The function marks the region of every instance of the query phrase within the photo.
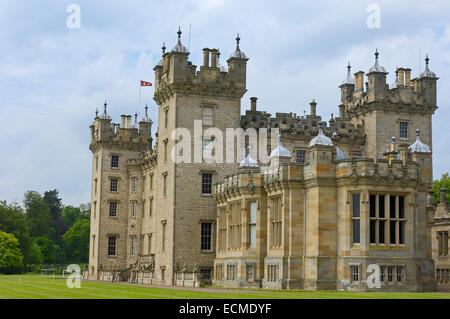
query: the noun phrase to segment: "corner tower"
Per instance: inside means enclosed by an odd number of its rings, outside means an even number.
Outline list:
[[[144,171],[144,176],[154,174],[158,182],[156,191],[151,195],[157,208],[156,212],[153,216],[157,237],[152,239],[155,243],[155,278],[157,282],[170,284],[177,280],[176,274],[183,269],[187,271],[200,270],[204,276],[211,275],[215,256],[216,208],[212,192],[212,185],[224,178],[226,174],[238,167],[237,162],[225,163],[226,148],[222,140],[225,136],[226,128],[238,128],[240,124],[240,113],[241,99],[246,91],[246,64],[248,59],[239,46],[240,37],[236,38],[236,50],[227,61],[229,70],[220,67],[219,58],[220,54],[217,49],[203,48],[203,64],[199,69],[189,61],[189,51],[182,43],[179,29],[177,43],[170,52],[166,52],[163,45],[163,59],[155,67],[155,90],[154,99],[159,106],[157,154],[156,165]],[[181,138],[173,132],[181,128],[190,133],[191,148],[190,161],[179,163],[172,158],[172,151],[175,145]],[[224,158],[207,164],[202,158],[206,151],[208,145],[214,145],[212,153],[217,154],[221,148]],[[193,142],[198,136],[200,143]],[[222,137],[219,132],[224,132]]]

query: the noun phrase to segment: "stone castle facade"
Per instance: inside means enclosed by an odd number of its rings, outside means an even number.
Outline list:
[[[432,228],[435,209],[430,200],[432,177],[432,116],[436,109],[436,75],[427,67],[417,78],[411,79],[411,69],[398,68],[394,86],[386,85],[386,70],[381,66],[376,51],[374,67],[370,68],[365,87],[363,71],[351,74],[349,65],[346,78],[341,85],[341,102],[338,115],[327,122],[316,114],[316,101],[310,103],[310,114],[302,116],[290,113],[271,114],[257,110],[256,98],[251,98],[251,107],[241,117],[241,100],[246,91],[246,67],[248,59],[237,44],[225,67],[220,65],[220,52],[216,49],[203,48],[203,63],[199,69],[189,61],[189,50],[182,44],[179,30],[177,45],[168,53],[164,45],[162,60],[155,66],[154,99],[158,105],[158,122],[154,145],[151,133],[152,121],[147,114],[138,122],[137,116],[122,115],[121,124],[114,124],[107,112],[107,104],[91,126],[90,148],[93,153],[92,180],[92,200],[89,279],[128,280],[134,282],[194,286],[206,281],[220,286],[311,289],[343,289],[368,290],[369,265],[378,264],[382,290],[432,290],[436,288],[434,263],[432,257]],[[210,127],[224,132],[229,128],[279,129],[280,137],[269,135],[270,164],[252,158],[254,145],[247,145],[245,160],[221,163],[195,161],[195,154],[203,154],[214,141],[207,133]],[[195,120],[202,120],[200,149],[195,145],[191,163],[174,162],[170,152],[180,139],[173,131],[182,128],[195,136]],[[243,152],[239,146],[234,146],[233,156]]]

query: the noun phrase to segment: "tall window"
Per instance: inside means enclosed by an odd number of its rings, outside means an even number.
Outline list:
[[[212,194],[212,174],[210,173],[202,173],[202,194]]]
[[[219,238],[218,236],[219,244],[218,249],[221,250],[225,250],[226,248],[226,242],[227,222],[227,217],[226,210],[222,208],[220,209],[219,210],[218,224],[219,234]]]
[[[278,278],[278,265],[268,265],[267,271],[268,273],[268,281],[271,282],[275,282]]]
[[[153,175],[154,177],[153,173],[151,174],[150,175],[150,190],[153,190]]]
[[[117,202],[110,202],[109,205],[109,216],[112,217],[116,217],[117,215],[117,204],[118,206]]]
[[[402,138],[408,138],[408,122],[400,122],[400,132],[399,137]]]
[[[162,221],[162,232],[161,249],[163,251],[165,251],[165,247],[166,233],[166,221]]]
[[[227,265],[227,280],[235,280],[236,278],[236,265]]]
[[[304,150],[296,150],[296,163],[305,163],[306,153],[306,151]]]
[[[240,206],[239,202],[231,203],[230,207],[231,219],[229,227],[229,233],[228,238],[229,242],[228,247],[236,249],[241,247],[241,221]]]
[[[351,265],[350,268],[350,276],[351,282],[358,282],[360,279],[360,266],[358,265]]]
[[[275,197],[272,199],[271,212],[271,234],[272,232],[271,245],[273,247],[279,247],[281,246],[282,236],[282,216],[281,197]]]
[[[205,160],[212,160],[213,153],[212,140],[210,139],[203,139],[202,142],[202,155]]]
[[[211,107],[203,107],[202,110],[202,124],[206,126],[212,126],[213,124],[213,108]]]
[[[148,254],[151,254],[152,242],[152,233],[149,233],[148,236]]]
[[[353,199],[353,203],[352,224],[353,234],[352,239],[353,237],[353,243],[360,243],[360,195],[358,194],[354,194],[352,195]]]
[[[136,192],[136,181],[137,181],[136,177],[132,177],[131,180],[131,192],[134,193]]]
[[[440,257],[449,255],[448,254],[448,232],[446,231],[439,231],[438,233],[437,231],[438,247],[438,256]]]
[[[114,178],[110,180],[110,191],[113,192],[117,192],[118,190],[118,179]]]
[[[137,202],[133,201],[131,203],[131,217],[133,218],[135,217],[136,209],[136,203]]]
[[[108,239],[108,256],[116,256],[116,236],[109,236]]]
[[[153,204],[153,197],[151,197],[149,201],[149,216],[152,216]]]
[[[112,155],[111,158],[111,168],[118,168],[119,166],[119,156],[115,155]]]
[[[204,250],[211,250],[212,232],[212,223],[206,222],[202,222],[201,225],[201,249]]]
[[[167,128],[168,124],[168,109],[166,109],[165,112],[164,123],[164,127]]]
[[[167,194],[167,173],[163,173],[163,196],[165,197]]]
[[[133,236],[131,236],[130,241],[131,242],[130,245],[130,252],[131,256],[134,256],[135,254],[135,237]]]
[[[168,143],[168,140],[166,139],[162,142],[164,142],[164,161],[167,161]]]
[[[215,275],[217,280],[223,280],[224,275],[223,268],[223,264],[216,264],[216,270]]]
[[[389,195],[380,195],[370,194],[370,244],[386,244],[387,242],[391,245],[401,245],[405,244],[405,227],[406,223],[405,206],[405,196]]]
[[[256,246],[256,202],[251,202],[249,208],[249,246],[252,247]]]
[[[246,277],[248,282],[253,282],[254,280],[255,265],[253,264],[247,264],[246,267]]]

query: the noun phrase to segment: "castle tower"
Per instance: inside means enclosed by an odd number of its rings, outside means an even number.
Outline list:
[[[375,62],[367,74],[368,79],[367,92],[363,92],[364,72],[355,72],[355,92],[351,99],[344,99],[343,103],[345,110],[345,115],[350,118],[352,123],[364,125],[367,136],[366,155],[371,158],[378,159],[383,158],[383,154],[389,150],[391,136],[397,137],[399,144],[412,144],[415,140],[414,129],[421,126],[422,132],[421,139],[432,148],[432,116],[437,108],[436,101],[436,75],[429,70],[427,56],[425,71],[416,79],[411,79],[411,69],[400,67],[396,69],[396,81],[390,90],[386,82],[387,70],[379,63],[379,54],[376,49],[375,56]]]
[[[107,105],[105,101],[103,114],[96,117],[94,122],[91,126],[90,149],[93,153],[91,207],[91,221],[89,267],[89,279],[98,279],[98,273],[102,270],[110,271],[117,270],[123,270],[127,268],[131,259],[136,255],[139,249],[140,216],[138,212],[141,208],[142,176],[140,167],[133,159],[138,158],[140,153],[150,148],[152,141],[150,134],[151,128],[151,121],[146,114],[144,118],[139,124],[139,128],[135,125],[131,126],[131,115],[122,115],[121,125],[111,123],[112,119],[107,112]],[[129,120],[125,123],[126,117]],[[133,247],[132,251],[128,247]]]
[[[154,213],[143,224],[144,232],[156,234],[156,238],[152,237],[151,253],[155,255],[155,263],[154,282],[172,284],[183,269],[187,272],[200,270],[205,277],[212,273],[215,250],[214,244],[216,207],[212,194],[212,186],[231,171],[238,168],[240,162],[226,163],[226,143],[221,143],[227,128],[239,128],[241,99],[246,91],[246,65],[248,58],[240,49],[238,35],[235,51],[228,60],[228,72],[218,66],[219,50],[207,48],[203,49],[203,63],[198,70],[189,60],[189,51],[182,43],[179,29],[177,43],[170,52],[165,52],[164,45],[162,62],[155,66],[155,90],[154,99],[159,106],[157,158],[147,165],[143,173],[147,179],[153,178],[156,184],[154,188],[147,187],[148,191],[144,196],[153,205]],[[172,151],[177,142],[189,140],[188,145],[192,151],[182,161],[179,153],[175,155],[180,157],[172,158]],[[191,136],[176,136],[175,129],[182,129]],[[204,156],[209,152],[212,157],[212,163],[207,163]],[[185,157],[187,149],[182,149]],[[222,158],[214,157],[222,153]]]

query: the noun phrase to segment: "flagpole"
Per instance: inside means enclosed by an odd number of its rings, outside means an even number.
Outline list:
[[[138,113],[140,116],[140,112],[141,96],[141,82],[139,82],[139,98],[138,109]]]

